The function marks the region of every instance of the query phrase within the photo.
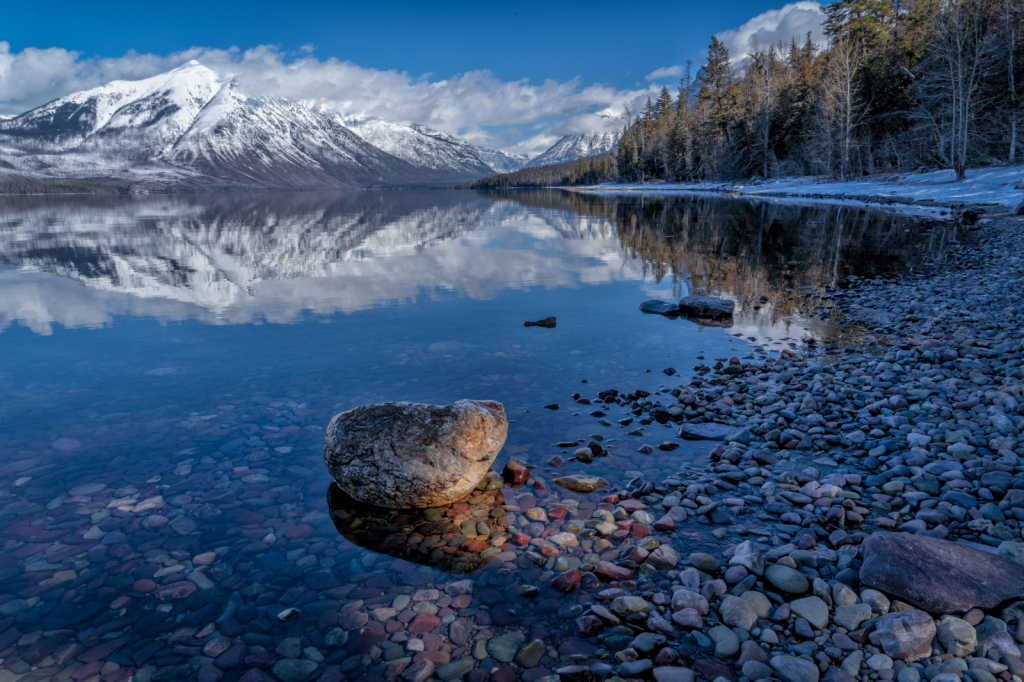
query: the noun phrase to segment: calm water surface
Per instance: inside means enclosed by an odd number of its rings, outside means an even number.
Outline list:
[[[721,198],[601,198],[551,191],[488,195],[455,192],[5,199],[0,207],[0,672],[0,681],[163,679],[237,680],[248,669],[274,666],[285,638],[300,638],[307,664],[292,676],[372,677],[385,674],[389,643],[416,636],[453,661],[469,652],[438,640],[451,622],[468,617],[496,628],[554,628],[586,594],[564,598],[545,587],[554,571],[617,555],[618,546],[588,533],[584,524],[609,492],[573,495],[551,482],[559,475],[594,472],[616,488],[639,474],[656,482],[688,465],[701,465],[711,445],[678,441],[673,428],[596,402],[598,390],[647,391],[649,402],[676,403],[667,390],[689,382],[698,363],[773,352],[816,338],[819,350],[849,334],[827,294],[854,276],[882,275],[910,268],[949,236],[945,228],[857,209],[789,206]],[[445,403],[464,397],[502,401],[512,422],[497,469],[510,457],[526,461],[543,487],[495,488],[471,501],[424,515],[366,510],[327,493],[331,481],[322,464],[323,429],[333,414],[361,404],[391,400]],[[692,292],[737,299],[739,312],[729,329],[642,314],[638,303]],[[578,536],[556,559],[507,541],[519,532],[533,538],[560,532]],[[599,438],[609,454],[585,466],[565,443]],[[208,644],[219,635],[250,647],[235,661]],[[685,528],[675,538],[680,550],[714,539]],[[477,585],[471,598],[442,588],[467,576]],[[525,328],[522,322],[554,315],[557,329]],[[639,447],[677,441],[678,450],[643,455]],[[540,523],[523,515],[534,507],[554,516]],[[290,606],[299,613],[285,623],[277,616]]]

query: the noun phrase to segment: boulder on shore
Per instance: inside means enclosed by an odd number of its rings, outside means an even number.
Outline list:
[[[503,405],[493,401],[461,400],[445,406],[398,402],[361,406],[337,415],[331,421],[325,436],[324,457],[327,468],[340,487],[357,500],[392,509],[434,507],[453,503],[474,489],[487,472],[505,442],[508,425]]]
[[[719,318],[732,316],[736,304],[729,300],[697,295],[692,295],[680,299],[678,306],[681,313],[701,318]]]
[[[991,609],[1008,600],[1024,598],[1024,567],[1010,560],[954,542],[917,534],[886,532],[876,532],[863,543],[864,560],[859,576],[862,584],[894,596],[912,605],[934,614],[952,614],[963,613],[973,608]]]

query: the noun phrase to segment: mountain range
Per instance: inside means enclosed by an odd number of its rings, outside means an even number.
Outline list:
[[[70,181],[86,181],[116,186],[121,192],[176,189],[324,189],[373,187],[461,181],[601,153],[615,145],[616,135],[598,133],[566,136],[534,160],[497,150],[477,147],[451,135],[416,124],[397,123],[375,118],[344,119],[287,99],[247,96],[232,81],[193,61],[166,73],[139,81],[114,81],[99,87],[65,96],[16,117],[0,117],[0,191]]]

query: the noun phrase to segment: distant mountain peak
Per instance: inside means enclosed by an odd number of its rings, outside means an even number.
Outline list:
[[[606,133],[594,132],[565,135],[547,150],[527,163],[525,167],[536,167],[560,163],[605,153],[613,149],[618,143],[619,133]]]

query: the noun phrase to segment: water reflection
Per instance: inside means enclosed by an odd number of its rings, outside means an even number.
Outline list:
[[[556,191],[522,191],[505,193],[419,192],[146,197],[142,198],[6,198],[0,208],[0,261],[18,268],[0,269],[0,330],[17,321],[45,335],[55,322],[66,327],[102,326],[118,315],[147,316],[163,322],[193,318],[209,323],[296,322],[306,313],[324,315],[410,301],[443,288],[484,300],[503,290],[645,280],[667,298],[698,292],[737,300],[740,331],[769,327],[798,311],[823,319],[832,319],[827,287],[841,284],[854,273],[879,273],[912,266],[951,237],[952,226],[860,208],[775,204],[720,197],[606,197]]]

